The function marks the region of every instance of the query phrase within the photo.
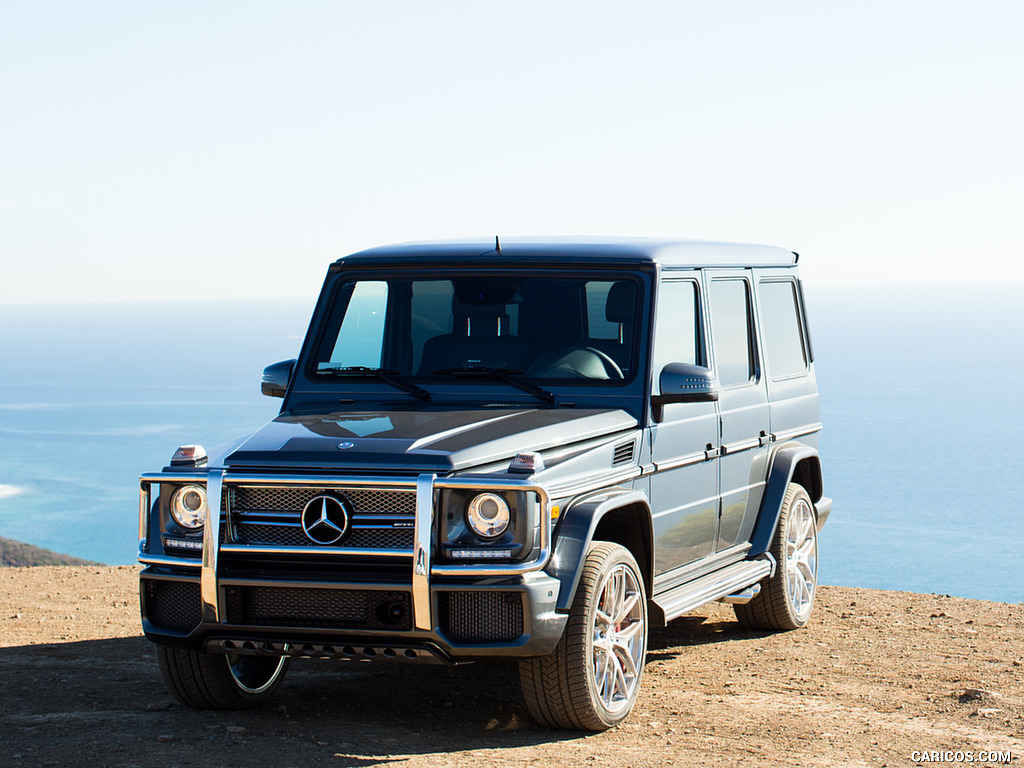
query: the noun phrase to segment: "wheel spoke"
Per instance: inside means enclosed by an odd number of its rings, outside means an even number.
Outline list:
[[[636,677],[637,671],[636,663],[632,655],[632,649],[624,643],[616,643],[614,648],[616,658],[621,661],[621,665],[624,669],[625,673],[632,679]]]
[[[643,631],[644,625],[643,621],[637,620],[625,627],[620,631],[616,633],[615,640],[616,643],[627,643],[632,641]]]
[[[804,582],[809,586],[814,582],[814,574],[813,569],[809,567],[809,565],[805,563],[801,563],[798,567],[798,571]]]
[[[804,542],[797,550],[797,558],[802,561],[808,561],[816,548],[816,541],[812,538]]]
[[[615,663],[615,676],[616,690],[622,699],[628,699],[631,692],[630,687],[627,683],[622,667]]]
[[[804,522],[801,534],[801,538],[806,541],[814,539],[814,533],[815,523],[813,515],[808,512],[804,516]]]
[[[614,617],[614,624],[619,625],[631,615],[638,602],[639,598],[638,594],[634,592],[635,593],[630,594]]]
[[[623,604],[625,601],[626,589],[625,576],[621,570],[617,570],[614,575],[614,601],[611,613],[617,623],[620,619]]]

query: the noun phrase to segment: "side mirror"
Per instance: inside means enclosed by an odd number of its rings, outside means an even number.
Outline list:
[[[263,395],[274,397],[284,397],[297,360],[292,359],[276,363],[265,368],[263,372],[261,384],[261,391]]]
[[[662,419],[663,407],[668,404],[678,403],[718,401],[719,397],[718,384],[713,372],[706,367],[683,363],[669,363],[662,369],[659,379],[660,394],[652,395],[651,401],[656,422]]]

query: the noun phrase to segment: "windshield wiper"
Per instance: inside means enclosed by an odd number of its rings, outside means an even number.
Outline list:
[[[373,377],[424,401],[431,401],[431,396],[429,392],[413,384],[395,377],[398,372],[364,366],[341,366],[337,367],[323,367],[317,372],[342,377]]]
[[[465,367],[451,368],[434,371],[434,375],[469,376],[476,376],[496,378],[509,384],[540,399],[549,407],[554,405],[555,397],[552,393],[540,387],[515,378],[510,374],[518,374],[522,372],[509,369],[485,366],[467,366]]]

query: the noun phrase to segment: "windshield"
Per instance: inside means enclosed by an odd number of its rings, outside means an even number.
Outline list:
[[[319,344],[312,372],[322,376],[381,373],[392,376],[426,379],[452,379],[469,375],[501,381],[505,376],[551,381],[593,382],[631,379],[636,366],[634,340],[640,284],[635,279],[618,277],[459,276],[447,279],[399,277],[379,277],[344,280],[336,290],[331,317]]]

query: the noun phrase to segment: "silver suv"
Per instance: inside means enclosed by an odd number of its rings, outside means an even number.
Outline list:
[[[181,446],[165,469],[141,477],[139,553],[143,623],[170,691],[186,705],[205,708],[251,707],[273,695],[293,657],[445,664],[483,659],[517,659],[525,702],[536,721],[557,727],[600,731],[627,718],[641,686],[649,630],[713,600],[731,603],[742,626],[783,631],[803,627],[812,615],[817,573],[817,534],[832,509],[823,487],[818,451],[818,396],[796,254],[774,247],[681,241],[575,239],[418,243],[378,248],[350,255],[331,265],[299,357],[266,368],[261,389],[284,400],[278,417],[254,434],[207,452],[200,445]]]

